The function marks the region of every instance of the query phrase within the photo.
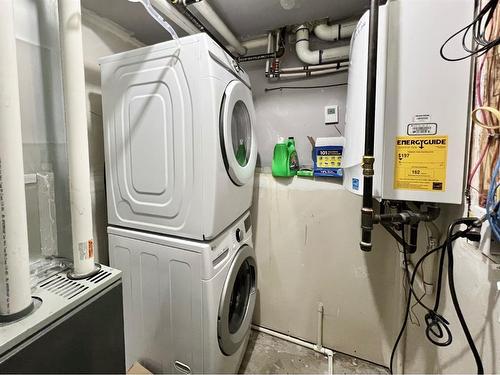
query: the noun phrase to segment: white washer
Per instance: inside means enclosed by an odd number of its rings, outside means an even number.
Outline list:
[[[202,242],[146,233],[108,226],[111,266],[122,270],[126,359],[128,367],[138,360],[155,373],[236,373],[239,367],[247,345],[256,296],[256,264],[252,242],[250,214],[246,213],[232,226],[211,242]]]
[[[171,41],[118,54],[100,59],[101,69],[108,207],[108,222],[112,225],[201,240],[213,239],[250,208],[252,198],[253,182],[257,153],[256,138],[254,133],[255,113],[248,76],[206,33],[180,38],[181,48]]]

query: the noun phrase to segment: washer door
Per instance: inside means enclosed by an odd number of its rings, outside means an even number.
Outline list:
[[[240,81],[232,81],[227,87],[223,99],[220,118],[220,133],[222,154],[225,166],[230,178],[234,184],[241,186],[251,181],[254,174],[257,154],[257,149],[256,140],[253,128],[255,121],[255,112],[251,92],[251,90]]]
[[[228,356],[234,354],[239,348],[243,342],[250,327],[256,299],[256,265],[253,249],[247,245],[243,245],[237,253],[232,263],[223,289],[219,306],[218,319],[218,339],[220,348],[223,353]]]

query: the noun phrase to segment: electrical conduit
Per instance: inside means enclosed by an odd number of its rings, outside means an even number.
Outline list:
[[[3,0],[0,5],[0,49],[4,52],[0,61],[0,322],[11,321],[21,317],[30,312],[33,308],[30,285],[29,254],[23,160],[19,90],[13,7],[12,0]]]
[[[68,148],[71,213],[74,269],[70,276],[77,278],[84,278],[96,272],[94,261],[94,248],[90,180],[89,156],[86,107],[85,86],[80,0],[59,0],[58,3],[62,57],[65,116]]]

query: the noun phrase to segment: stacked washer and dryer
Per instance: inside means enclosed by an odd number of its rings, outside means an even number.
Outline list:
[[[179,39],[180,43],[171,41],[103,58],[101,64],[108,208],[110,264],[123,271],[124,315],[127,368],[137,360],[156,373],[216,373],[237,371],[246,348],[256,296],[256,263],[253,249],[250,214],[257,149],[254,131],[255,115],[249,78],[233,59],[204,33]]]

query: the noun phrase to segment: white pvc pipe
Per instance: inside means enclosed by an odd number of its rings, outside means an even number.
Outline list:
[[[328,362],[329,374],[333,374],[333,358],[334,352],[331,350],[324,347],[319,347],[313,344],[296,338],[291,336],[287,335],[256,325],[252,325],[251,328],[256,331],[264,333],[278,338],[304,347],[327,356],[328,358]]]
[[[268,36],[264,36],[241,42],[241,45],[247,50],[251,50],[256,49],[263,48],[267,47],[268,43]]]
[[[247,52],[246,48],[243,46],[234,34],[227,26],[224,22],[213,9],[210,5],[206,0],[202,0],[192,4],[192,5],[205,19],[234,49],[238,54],[242,56],[246,54]]]
[[[324,308],[323,304],[320,302],[318,303],[317,316],[318,321],[317,324],[317,345],[318,349],[324,348],[323,347],[323,324]]]
[[[200,32],[193,24],[192,22],[183,15],[173,6],[165,0],[151,0],[151,4],[160,12],[166,17],[189,35],[195,34]]]
[[[318,38],[325,41],[336,41],[342,39],[350,38],[354,32],[357,26],[357,22],[352,22],[348,23],[340,23],[332,25],[322,24],[317,25],[314,29],[314,33],[316,36]]]
[[[313,65],[332,62],[345,61],[349,59],[350,46],[348,45],[321,50],[310,50],[310,46],[309,39],[310,35],[309,29],[303,25],[296,30],[296,53],[300,60],[306,64]]]
[[[30,285],[29,254],[23,162],[21,124],[17,61],[12,0],[3,0],[0,4],[0,50],[3,51],[0,61],[0,315],[13,315],[29,308],[32,302]]]
[[[73,248],[74,276],[79,277],[92,273],[95,269],[94,260],[94,251],[93,228],[91,204],[90,179],[85,83],[81,22],[80,0],[58,0],[62,61],[65,113],[69,166],[69,176],[71,211]]]

